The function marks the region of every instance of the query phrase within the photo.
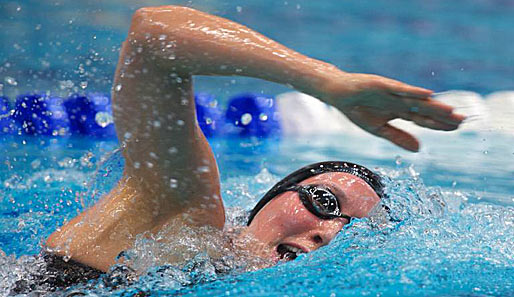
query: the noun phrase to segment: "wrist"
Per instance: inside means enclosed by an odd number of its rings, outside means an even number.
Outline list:
[[[353,79],[353,74],[345,72],[333,65],[327,63],[327,66],[323,68],[317,68],[313,75],[315,77],[311,82],[308,89],[302,92],[304,92],[319,99],[328,104],[332,104],[334,99],[337,99],[346,93],[351,92],[351,87]]]

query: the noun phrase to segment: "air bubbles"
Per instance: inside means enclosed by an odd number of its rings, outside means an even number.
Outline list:
[[[79,83],[80,88],[82,89],[86,89],[88,85],[88,82],[87,81],[83,81]]]
[[[178,187],[178,180],[173,178],[170,178],[169,183],[170,188],[173,188],[174,189]]]
[[[170,147],[168,150],[168,153],[171,154],[176,154],[178,151],[178,149],[174,147]]]
[[[236,11],[239,13],[241,13],[243,9],[241,6],[236,6]]]
[[[184,126],[185,122],[184,121],[179,119],[179,120],[176,121],[177,125],[182,126]]]
[[[262,113],[260,114],[259,115],[259,120],[262,121],[267,121],[268,119],[268,115],[264,114],[266,113]]]

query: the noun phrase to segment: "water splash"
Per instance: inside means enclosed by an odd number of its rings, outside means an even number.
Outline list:
[[[72,293],[121,296],[140,293],[151,294],[172,294],[220,296],[228,293],[236,295],[291,295],[300,296],[341,294],[356,295],[419,295],[423,296],[444,295],[507,295],[514,290],[514,208],[480,201],[471,193],[426,186],[414,166],[400,162],[395,170],[383,169],[388,195],[382,202],[390,209],[388,220],[364,219],[353,220],[329,245],[311,253],[299,256],[297,260],[256,271],[259,262],[252,262],[253,257],[233,248],[230,243],[230,235],[208,228],[195,229],[184,228],[171,238],[163,238],[161,234],[140,236],[134,249],[126,251],[126,265],[115,265],[109,273],[87,284],[79,285],[62,292],[52,293],[49,288],[41,288],[43,294],[67,294]],[[262,195],[280,178],[265,169],[255,176],[230,177],[223,182],[223,195],[228,206],[227,217],[233,233],[245,224],[248,211]],[[15,282],[42,271],[41,264],[29,256],[14,257],[0,253],[0,291],[7,292]],[[97,179],[101,184],[92,186],[100,192],[107,190],[106,179],[114,181],[121,171],[122,165],[119,153],[105,162],[98,172]],[[31,224],[47,224],[36,219],[38,214],[27,214],[11,224],[4,220],[1,224],[9,229],[24,228]],[[168,265],[163,259],[174,257],[178,265]],[[23,185],[24,181],[17,181],[16,189]],[[34,229],[40,232],[44,226]]]

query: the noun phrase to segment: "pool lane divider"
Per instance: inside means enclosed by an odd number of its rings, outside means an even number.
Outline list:
[[[12,107],[9,98],[0,95],[0,134],[27,135],[43,135],[57,137],[67,137],[73,135],[86,135],[101,139],[115,139],[116,137],[113,121],[111,99],[109,95],[96,92],[85,94],[74,94],[67,98],[35,93],[18,95]],[[202,92],[195,94],[197,120],[202,130],[207,137],[225,136],[239,136],[243,137],[252,136],[262,137],[279,136],[281,132],[279,117],[274,97],[259,94],[245,93],[229,98],[227,108],[219,107],[218,101],[214,95]]]

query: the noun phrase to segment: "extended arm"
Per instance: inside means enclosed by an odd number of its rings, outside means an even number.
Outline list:
[[[192,75],[241,75],[259,78],[287,85],[316,97],[337,107],[359,126],[410,150],[417,150],[418,144],[414,137],[387,124],[389,120],[399,117],[412,120],[421,125],[437,129],[454,130],[463,118],[452,113],[451,107],[429,100],[430,91],[374,75],[345,73],[334,66],[302,55],[234,22],[184,7],[167,6],[141,9],[135,13],[128,37],[122,48],[113,86],[113,109],[118,138],[122,141],[125,160],[124,175],[118,186],[99,202],[52,234],[46,245],[56,253],[70,256],[76,260],[104,271],[113,264],[117,255],[132,245],[136,235],[146,231],[155,232],[172,219],[180,219],[184,224],[207,225],[222,228],[224,224],[224,210],[220,195],[218,171],[212,152],[196,122],[192,80]]]

